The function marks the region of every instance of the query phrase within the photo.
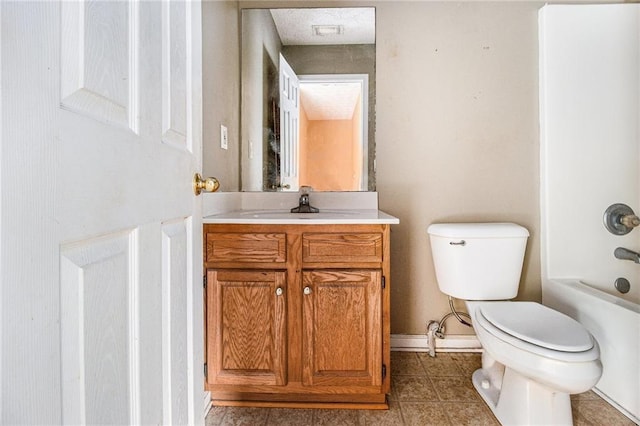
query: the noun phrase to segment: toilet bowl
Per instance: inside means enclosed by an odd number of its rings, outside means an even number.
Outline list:
[[[482,368],[473,373],[472,380],[475,388],[503,425],[572,425],[570,394],[585,392],[596,384],[602,373],[598,343],[582,325],[571,318],[538,303],[510,301],[517,293],[528,232],[521,226],[514,224],[438,224],[429,226],[429,232],[438,286],[443,293],[465,300],[474,330],[483,348]]]
[[[483,368],[474,372],[472,380],[476,389],[503,424],[573,424],[569,395],[588,391],[596,384],[602,373],[598,344],[588,332],[572,318],[539,304],[531,302],[467,302],[467,307],[472,317],[473,327],[484,350],[483,359]]]

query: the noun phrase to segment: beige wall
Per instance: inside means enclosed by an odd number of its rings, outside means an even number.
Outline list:
[[[437,290],[426,229],[430,223],[448,221],[514,221],[527,227],[531,232],[519,298],[540,300],[538,91],[537,12],[542,3],[524,2],[374,2],[347,2],[241,1],[241,7],[374,5],[377,9],[376,99],[377,186],[381,209],[399,217],[401,223],[392,227],[392,333],[423,334],[427,320],[441,318],[448,310],[447,299]],[[450,319],[447,323],[447,333],[470,333]],[[231,102],[221,106],[235,111],[237,105]]]
[[[215,176],[221,181],[221,191],[238,191],[240,187],[239,157],[240,153],[239,127],[240,111],[239,99],[240,93],[239,79],[240,75],[238,10],[237,1],[204,1],[202,5],[203,51],[203,172],[204,176]],[[220,127],[221,123],[228,127],[228,150],[220,149]]]
[[[272,106],[270,98],[278,95],[277,90],[279,55],[282,48],[280,39],[273,20],[268,10],[262,9],[242,13],[240,18],[241,22],[241,88],[240,109],[241,113],[240,132],[240,150],[242,154],[241,165],[241,189],[247,191],[262,191],[267,184],[265,165],[265,156],[268,152],[267,142],[269,129],[273,130]]]
[[[441,318],[448,310],[447,299],[437,289],[426,230],[430,223],[452,221],[514,221],[528,228],[531,233],[519,298],[540,300],[539,225],[537,11],[540,5],[528,2],[506,2],[498,3],[382,2],[377,5],[377,182],[381,209],[399,217],[401,224],[392,228],[392,333],[424,334],[426,320]],[[453,321],[448,322],[448,332],[468,332]]]

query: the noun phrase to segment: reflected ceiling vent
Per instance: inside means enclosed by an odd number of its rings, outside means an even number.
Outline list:
[[[350,44],[375,44],[375,7],[362,7],[348,8],[334,7],[332,8],[305,8],[283,9],[269,9],[283,46]],[[249,12],[249,10],[243,10],[243,14]]]
[[[312,31],[315,36],[329,36],[342,35],[344,32],[344,27],[341,25],[312,25]]]

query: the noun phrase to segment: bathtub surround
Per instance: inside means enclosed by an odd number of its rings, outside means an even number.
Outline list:
[[[625,203],[637,212],[640,208],[640,144],[638,130],[640,111],[640,4],[620,4],[614,5],[547,6],[540,12],[541,188],[543,302],[577,319],[594,335],[600,344],[603,375],[595,389],[636,421],[640,419],[640,266],[630,261],[617,259],[613,254],[618,246],[636,251],[640,250],[640,232],[637,228],[622,236],[609,234],[603,223],[604,211],[613,203]],[[630,293],[622,294],[615,289],[615,282],[620,276],[630,281]]]
[[[612,235],[603,225],[603,216],[608,207],[615,203],[623,203],[636,211],[640,210],[640,137],[638,133],[638,122],[640,115],[640,45],[639,4],[618,5],[549,6],[542,9],[540,30],[541,106],[541,204],[544,245],[542,252],[543,276],[551,278],[578,278],[597,288],[636,303],[640,303],[640,268],[637,264],[615,258],[614,253],[617,247],[624,247],[634,251],[640,250],[640,230],[635,229],[625,235]],[[614,283],[617,277],[626,277],[631,283],[631,291],[624,296],[615,290]],[[567,31],[567,22],[571,22],[571,30]]]

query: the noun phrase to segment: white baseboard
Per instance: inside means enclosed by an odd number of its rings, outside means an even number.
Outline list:
[[[436,352],[481,352],[482,350],[480,343],[475,335],[447,335],[445,339],[436,339]],[[403,351],[428,352],[429,349],[426,335],[416,335],[392,334],[390,339],[391,351]]]
[[[204,391],[204,417],[206,418],[207,415],[212,406],[211,396],[210,392],[206,391],[205,393]]]

